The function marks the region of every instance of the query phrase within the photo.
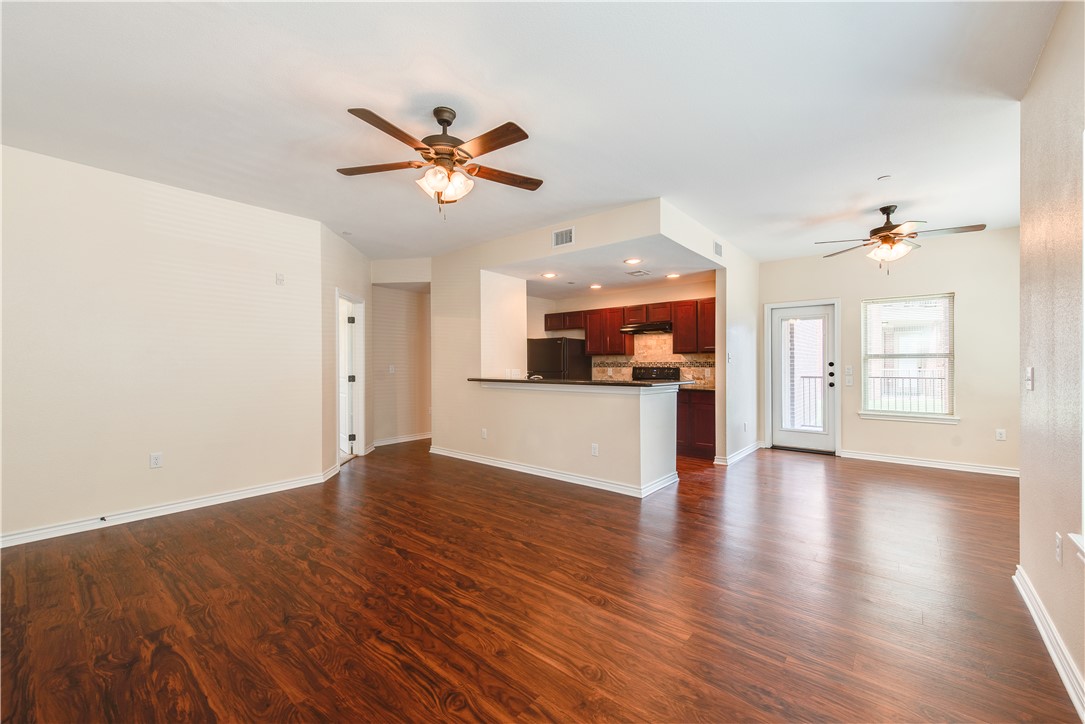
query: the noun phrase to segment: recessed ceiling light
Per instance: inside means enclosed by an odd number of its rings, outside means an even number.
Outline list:
[[[642,259],[634,257],[632,258],[628,258],[624,260],[624,263],[632,265],[638,264],[642,262]]]
[[[549,273],[545,273],[541,274],[542,277],[547,279],[551,279],[557,277],[557,273],[547,272]]]
[[[590,287],[592,289],[598,289],[602,288],[602,285],[600,284],[591,284]]]
[[[679,278],[681,275],[677,273],[666,274],[666,278],[670,279]]]

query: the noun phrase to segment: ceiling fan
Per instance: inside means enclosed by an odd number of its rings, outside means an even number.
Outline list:
[[[950,234],[983,231],[987,224],[980,224],[929,230],[918,230],[918,226],[926,221],[907,221],[899,224],[893,223],[890,217],[898,208],[894,205],[879,207],[879,212],[885,216],[885,225],[869,230],[869,238],[815,242],[816,244],[862,242],[855,246],[828,254],[823,258],[828,258],[861,248],[874,247],[867,256],[882,263],[898,260],[920,245],[912,241],[920,235]]]
[[[368,109],[354,108],[348,112],[409,146],[419,153],[422,160],[406,161],[336,169],[340,174],[351,176],[411,168],[432,167],[417,182],[421,188],[441,205],[453,203],[464,197],[474,186],[473,178],[480,178],[532,191],[543,185],[541,180],[468,162],[479,156],[527,139],[527,133],[515,123],[508,122],[466,142],[448,134],[448,128],[456,117],[455,110],[441,106],[433,109],[433,114],[442,131],[419,140]]]

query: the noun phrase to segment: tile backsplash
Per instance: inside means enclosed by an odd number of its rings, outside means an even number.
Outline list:
[[[621,355],[592,356],[592,378],[596,380],[619,380],[628,381],[632,380],[632,367],[639,366],[680,367],[682,380],[692,380],[698,383],[698,387],[712,388],[715,382],[715,355],[710,353],[690,354],[673,354],[672,349],[672,334],[640,334],[634,336],[634,352],[633,356]]]

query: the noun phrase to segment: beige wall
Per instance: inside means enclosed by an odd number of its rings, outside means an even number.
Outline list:
[[[322,470],[329,471],[338,464],[338,406],[337,329],[338,323],[337,292],[355,301],[362,301],[365,311],[362,321],[362,332],[367,341],[373,337],[369,331],[372,323],[372,299],[370,289],[370,261],[347,242],[321,224],[321,289],[322,417],[321,460]],[[372,395],[375,382],[372,374],[371,345],[365,343],[365,410],[361,449],[368,449],[374,440]]]
[[[532,339],[550,336],[573,336],[560,332],[546,332],[544,324],[546,314],[557,311],[557,302],[553,300],[529,296],[526,301],[527,309],[527,337]],[[580,330],[580,337],[583,337],[583,330]]]
[[[878,269],[877,263],[857,251],[829,259],[816,256],[761,264],[761,304],[839,298],[841,355],[836,367],[854,366],[855,386],[837,386],[841,394],[842,439],[837,443],[841,452],[857,452],[1014,469],[1018,468],[1019,427],[1018,354],[1018,229],[1005,229],[960,235],[935,237],[923,241],[923,247],[891,265],[890,274]],[[955,352],[957,425],[865,419],[858,417],[861,401],[860,301],[866,299],[940,293],[955,292]],[[995,428],[1007,429],[1008,441],[994,441]],[[762,436],[770,422],[762,421]],[[963,219],[963,223],[982,220]]]
[[[321,473],[321,231],[319,223],[10,148],[4,148],[3,385],[3,534],[7,534],[315,475]],[[148,453],[163,452],[164,468],[150,470]],[[275,273],[284,274],[285,285],[276,285]]]
[[[663,283],[652,283],[617,289],[612,291],[596,294],[595,293],[558,300],[556,304],[556,311],[573,311],[633,305],[667,301],[708,298],[716,296],[716,288],[714,280],[710,279],[705,281],[686,283],[679,280]]]
[[[1020,565],[1027,574],[1075,662],[1079,678],[1085,666],[1085,597],[1081,563],[1074,558],[1069,541],[1061,566],[1054,559],[1054,534],[1082,531],[1082,137],[1085,114],[1083,59],[1085,55],[1083,4],[1065,2],[1022,102],[1020,365],[1035,367],[1035,390],[1022,392],[1021,518]]]
[[[373,284],[428,283],[431,279],[431,260],[428,256],[423,258],[395,259],[379,259],[371,261],[371,276]]]
[[[525,280],[502,274],[481,270],[479,287],[480,301],[480,368],[482,377],[497,378],[520,378],[526,375],[527,303]]]
[[[373,423],[373,441],[378,444],[427,435],[430,431],[430,295],[374,285],[373,301],[369,372],[367,389],[371,391]]]

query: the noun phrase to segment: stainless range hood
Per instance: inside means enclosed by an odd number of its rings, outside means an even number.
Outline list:
[[[619,331],[624,334],[660,334],[672,332],[672,323],[669,321],[651,322],[628,324],[621,327]]]

